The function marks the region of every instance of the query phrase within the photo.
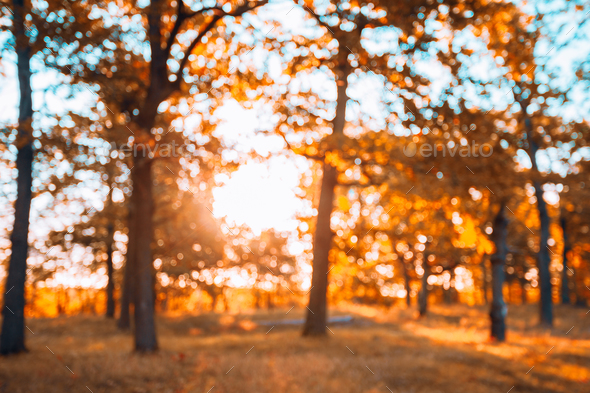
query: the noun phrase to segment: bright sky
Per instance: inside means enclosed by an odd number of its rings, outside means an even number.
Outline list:
[[[213,191],[214,200],[213,211],[216,217],[225,218],[228,223],[234,225],[247,225],[257,234],[264,230],[273,228],[280,231],[293,231],[299,222],[295,218],[296,213],[303,213],[303,201],[295,195],[294,189],[299,186],[301,173],[309,167],[305,159],[295,160],[284,155],[278,155],[284,147],[284,141],[278,136],[258,133],[260,113],[255,110],[247,110],[234,101],[230,101],[214,113],[222,120],[215,132],[228,145],[234,147],[234,151],[228,151],[225,155],[227,159],[232,159],[235,155],[252,151],[263,157],[273,156],[265,160],[250,160],[231,175],[219,174],[215,179],[220,186]]]
[[[218,175],[216,180],[224,185],[213,190],[214,199],[213,210],[216,217],[225,217],[229,223],[237,225],[248,225],[258,236],[262,230],[273,228],[280,231],[291,231],[296,229],[299,222],[295,218],[296,212],[303,212],[304,206],[302,200],[296,196],[294,190],[299,184],[300,172],[293,161],[284,156],[280,156],[263,163],[252,162],[242,166],[229,177],[225,175]]]

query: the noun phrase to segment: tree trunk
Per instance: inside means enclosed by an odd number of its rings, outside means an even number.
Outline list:
[[[519,279],[520,284],[521,288],[521,301],[523,305],[526,304],[527,304],[527,294],[526,287],[527,281],[524,277]]]
[[[446,288],[443,283],[443,297],[445,304],[449,305],[452,304],[451,293],[451,287],[449,282],[449,286],[450,287]]]
[[[13,229],[11,236],[11,253],[5,286],[2,328],[0,339],[0,354],[9,354],[25,351],[25,324],[24,319],[25,297],[25,288],[28,248],[29,219],[32,195],[32,166],[34,155],[32,143],[32,115],[33,115],[30,65],[31,51],[28,38],[25,33],[25,19],[26,11],[23,0],[13,0],[13,21],[20,97],[19,106],[17,149],[16,167],[18,172],[17,179],[17,198],[15,204],[15,213]]]
[[[114,318],[115,311],[114,290],[114,269],[112,255],[113,257],[114,233],[114,225],[110,221],[107,225],[106,249],[107,255],[106,263],[107,271],[107,277],[106,296],[107,300],[106,305],[106,318]],[[108,214],[112,214],[112,199],[113,187],[111,187],[107,196],[105,207],[105,212]],[[113,177],[109,171],[108,176],[109,180]]]
[[[543,326],[551,327],[553,323],[553,312],[551,279],[549,270],[550,258],[548,245],[550,221],[547,210],[546,203],[543,198],[542,184],[538,179],[540,174],[538,168],[536,157],[538,146],[533,137],[533,128],[531,120],[527,113],[528,102],[521,100],[520,103],[522,110],[527,137],[528,147],[527,152],[531,160],[532,168],[533,184],[537,201],[537,209],[539,213],[540,225],[540,237],[538,259],[539,280],[540,288],[540,321]]]
[[[255,309],[257,309],[257,310],[261,309],[261,294],[259,289],[255,289],[254,295],[255,297]]]
[[[422,317],[426,316],[427,312],[428,298],[428,284],[427,280],[430,273],[430,267],[428,263],[428,259],[426,253],[425,255],[422,266],[424,270],[421,281],[421,289],[418,298],[419,311],[419,315]]]
[[[587,301],[583,294],[587,289],[585,283],[584,285],[583,276],[580,277],[580,274],[576,277],[575,273],[582,270],[577,268],[574,270],[573,281],[572,279],[573,285],[573,292],[575,295],[575,306],[586,307],[587,305]]]
[[[273,295],[271,291],[268,291],[267,294],[267,308],[269,311],[274,309]]]
[[[508,289],[508,295],[506,301],[507,304],[513,304],[515,303],[514,299],[513,288],[513,279],[512,275],[508,274],[505,273],[505,282]]]
[[[62,297],[61,290],[57,289],[55,293],[56,305],[57,313],[58,315],[62,315],[64,313],[63,308]]]
[[[134,300],[133,300],[135,277],[134,279],[135,249],[136,240],[135,231],[135,205],[134,200],[137,199],[137,194],[133,191],[128,206],[128,241],[127,245],[125,266],[122,291],[120,305],[120,315],[118,323],[118,327],[123,330],[126,330],[130,328],[130,307]]]
[[[135,262],[134,266],[135,276],[134,318],[135,324],[135,349],[142,352],[156,350],[158,346],[156,337],[154,315],[154,291],[152,275],[153,264],[151,250],[151,242],[153,234],[153,203],[151,169],[153,161],[149,158],[135,157],[135,164],[132,171],[133,187],[133,193],[136,193],[135,235],[136,241],[134,255]]]
[[[230,306],[229,293],[228,288],[223,288],[222,291],[222,298],[223,302],[224,312],[228,313],[230,310]],[[271,304],[271,300],[269,297],[269,304]]]
[[[487,305],[489,304],[488,291],[487,268],[486,265],[486,259],[485,254],[482,258],[481,264],[482,276],[482,288],[484,304]]]
[[[337,179],[337,169],[328,163],[324,163],[323,176],[314,243],[314,257],[313,262],[312,285],[303,333],[304,336],[322,335],[326,334],[327,316],[327,294],[329,255],[333,234],[330,227],[330,222]]]
[[[163,287],[165,288],[162,288],[163,294],[164,295],[161,302],[160,303],[160,308],[162,312],[164,312],[168,311],[168,307],[169,299],[170,295],[167,287]]]
[[[138,130],[134,136],[138,149],[134,149],[134,165],[131,171],[131,176],[133,183],[133,202],[134,207],[133,222],[134,229],[129,233],[134,237],[129,240],[135,245],[132,253],[133,291],[135,331],[135,349],[140,352],[153,351],[158,347],[155,329],[154,315],[155,311],[153,269],[151,246],[153,234],[153,196],[151,171],[154,159],[148,155],[147,148],[154,142],[152,132],[156,119],[158,106],[174,92],[168,80],[167,61],[167,54],[162,46],[161,17],[164,2],[160,0],[151,0],[147,13],[149,42],[151,51],[150,72],[150,82],[145,99],[135,120]]]
[[[63,303],[62,307],[63,315],[67,315],[68,313],[69,303],[70,297],[69,292],[69,288],[65,287],[63,289]]]
[[[550,258],[548,246],[549,232],[549,218],[545,202],[543,198],[543,192],[539,181],[534,181],[535,193],[537,197],[537,206],[539,213],[541,225],[540,244],[540,248],[538,258],[538,262],[540,289],[541,298],[540,301],[540,320],[542,325],[551,327],[553,322],[552,288],[549,268]]]
[[[31,288],[31,292],[29,305],[30,309],[33,314],[36,314],[37,309],[36,305],[37,297],[37,282],[33,282]]]
[[[507,251],[507,228],[508,222],[504,214],[504,205],[502,204],[493,222],[493,230],[491,239],[495,246],[495,252],[490,259],[492,267],[492,303],[490,312],[491,324],[491,338],[501,342],[505,341],[506,329],[505,318],[507,314],[507,307],[503,297],[503,287],[505,279],[505,263]]]
[[[314,251],[313,262],[312,285],[303,332],[304,336],[326,335],[327,317],[327,293],[328,277],[329,255],[333,234],[330,227],[331,214],[333,209],[335,190],[337,183],[338,171],[326,157],[324,160],[320,199],[313,247]],[[348,85],[347,79],[349,71],[341,72],[337,81],[338,89],[336,112],[331,138],[337,142],[342,138],[345,124],[346,108],[348,98],[346,90]]]
[[[450,287],[446,288],[443,287],[444,291],[444,294],[445,302],[450,305],[450,304],[457,303],[458,297],[458,295],[456,291],[454,286],[455,274],[455,267],[458,265],[453,265],[448,269],[450,276],[449,286]]]
[[[570,250],[570,246],[568,237],[567,232],[567,222],[563,210],[560,219],[561,229],[562,227],[563,247],[563,253],[562,260],[563,268],[562,273],[561,292],[562,304],[570,304],[570,294],[568,274],[569,269],[567,265],[567,256]]]
[[[114,318],[115,311],[114,288],[114,271],[113,260],[114,226],[112,223],[108,223],[107,252],[107,258],[106,262],[107,268],[107,276],[108,280],[106,288],[107,301],[106,312],[106,318]]]
[[[404,283],[406,291],[406,304],[409,308],[411,305],[411,297],[410,278],[407,264],[402,258],[402,265],[404,276]]]

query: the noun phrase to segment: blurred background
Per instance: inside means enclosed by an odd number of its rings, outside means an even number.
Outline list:
[[[0,366],[0,392],[59,391],[123,392],[256,391],[470,392],[587,391],[590,378],[590,263],[590,187],[589,4],[583,1],[391,0],[125,1],[16,0],[0,2],[0,281],[4,283],[0,353]]]

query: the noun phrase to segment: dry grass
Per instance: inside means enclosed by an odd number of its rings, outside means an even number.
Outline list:
[[[158,323],[161,350],[155,354],[144,355],[132,354],[132,337],[116,330],[113,322],[99,317],[78,316],[66,318],[28,320],[28,325],[35,334],[28,334],[29,353],[0,359],[0,392],[201,392],[205,393],[240,392],[471,392],[510,393],[531,392],[590,392],[590,315],[584,309],[557,306],[556,311],[556,326],[553,332],[540,331],[535,325],[536,306],[511,307],[509,323],[511,329],[508,342],[500,345],[488,341],[485,309],[460,306],[434,307],[429,318],[417,320],[411,310],[385,310],[351,306],[339,309],[338,314],[351,314],[355,316],[353,324],[329,326],[333,332],[328,339],[301,339],[298,326],[277,325],[267,334],[270,327],[262,322],[303,316],[302,310],[278,310],[274,312],[233,315],[161,316]]]

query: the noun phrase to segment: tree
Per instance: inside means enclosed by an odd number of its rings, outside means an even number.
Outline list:
[[[286,145],[297,153],[318,161],[321,168],[322,177],[319,195],[318,210],[313,243],[313,265],[312,282],[303,335],[326,335],[328,275],[333,236],[330,223],[338,184],[346,186],[346,182],[340,183],[338,178],[360,157],[355,140],[347,134],[347,108],[350,104],[348,87],[351,80],[369,76],[374,73],[386,75],[386,80],[400,80],[406,77],[413,79],[418,85],[423,82],[422,77],[410,73],[408,67],[401,72],[390,69],[388,61],[394,55],[372,52],[363,45],[362,37],[377,28],[392,25],[402,30],[399,39],[404,44],[400,54],[409,56],[416,51],[425,50],[432,37],[424,33],[424,20],[419,14],[429,14],[429,10],[436,10],[438,6],[426,1],[414,5],[388,2],[371,1],[356,5],[346,1],[332,1],[327,4],[317,4],[313,1],[300,1],[300,5],[322,31],[320,38],[296,37],[293,41],[298,44],[291,53],[287,70],[304,75],[311,75],[319,71],[330,70],[330,77],[336,88],[336,99],[325,99],[309,90],[301,95],[308,96],[306,100],[289,101],[290,91],[276,87],[277,112],[285,115],[277,129],[278,133],[285,138]],[[304,142],[306,138],[301,138],[295,143],[288,142],[297,130],[313,134],[307,138],[309,147]],[[329,47],[330,51],[318,51],[312,58],[306,57],[307,47]],[[324,112],[325,107],[333,108],[333,118],[329,121]],[[412,42],[407,44],[407,37],[413,34]],[[310,104],[320,101],[321,105]],[[357,119],[357,123],[362,123],[362,119]]]
[[[13,0],[12,12],[13,18],[13,33],[17,58],[17,65],[20,97],[18,123],[18,133],[16,144],[18,150],[16,162],[16,168],[18,172],[17,183],[17,198],[15,204],[14,224],[11,236],[11,254],[5,288],[2,329],[0,337],[0,354],[18,353],[26,350],[25,343],[25,325],[24,318],[25,296],[25,285],[27,265],[29,222],[32,193],[33,142],[32,127],[33,114],[30,65],[32,54],[29,38],[26,32],[28,28],[25,21],[28,10],[24,0]]]
[[[444,3],[451,12],[444,12],[437,3],[429,1],[409,3],[372,1],[357,5],[347,2],[333,1],[327,7],[315,8],[314,1],[304,1],[304,7],[324,30],[330,41],[335,43],[333,54],[325,57],[318,56],[310,63],[320,65],[326,63],[332,71],[337,90],[334,119],[330,128],[331,132],[312,148],[299,148],[305,153],[313,155],[322,161],[322,179],[314,245],[312,287],[303,335],[318,335],[325,334],[328,261],[331,239],[330,222],[335,192],[342,171],[352,167],[355,163],[369,179],[373,177],[381,178],[385,167],[395,168],[396,158],[391,153],[391,147],[400,134],[401,128],[410,133],[434,119],[426,112],[431,111],[444,112],[442,119],[455,109],[441,104],[428,91],[429,79],[413,67],[429,52],[436,52],[436,61],[448,69],[454,78],[459,78],[460,54],[468,54],[470,50],[449,51],[444,53],[437,47],[435,33],[427,33],[429,21],[436,21],[449,31],[458,31],[470,25],[485,25],[492,32],[488,45],[492,47],[501,43],[501,21],[487,24],[483,22],[503,12],[507,14],[514,13],[515,7],[509,4],[495,3],[486,6],[452,2]],[[346,108],[349,101],[348,82],[354,75],[357,79],[363,70],[368,76],[374,74],[384,77],[387,88],[394,97],[388,104],[392,107],[386,118],[389,122],[387,132],[394,135],[376,135],[366,129],[359,131],[350,130],[351,135],[360,134],[367,137],[368,143],[363,145],[347,135],[345,127],[347,120]],[[384,30],[395,28],[401,32],[397,33],[399,48],[374,51],[367,50],[361,37],[372,36],[378,28]],[[302,111],[303,117],[311,123],[316,119],[307,111]],[[363,119],[358,119],[358,123],[363,124]],[[357,129],[363,127],[355,124]]]
[[[560,194],[560,225],[562,232],[563,245],[562,258],[563,264],[561,290],[562,303],[569,303],[571,294],[575,297],[574,304],[586,307],[588,296],[585,290],[585,281],[589,274],[588,264],[585,258],[590,248],[587,241],[588,233],[590,229],[590,207],[588,206],[589,194],[587,182],[587,175],[590,168],[589,161],[572,162],[571,172],[564,180]],[[580,141],[576,137],[576,145],[583,146],[587,143],[585,136],[589,135],[587,125],[577,129]]]
[[[178,2],[174,25],[167,38],[162,33],[162,13],[167,2],[153,0],[147,10],[146,15],[148,23],[147,28],[151,53],[149,80],[145,97],[138,109],[138,115],[132,120],[136,130],[136,143],[142,145],[142,154],[134,155],[134,164],[131,175],[134,189],[132,196],[132,212],[133,238],[129,240],[134,243],[135,299],[135,346],[137,351],[149,351],[157,349],[154,319],[152,273],[153,263],[151,249],[151,241],[153,237],[153,215],[152,168],[154,161],[145,150],[155,141],[152,130],[156,124],[157,109],[161,103],[180,90],[181,85],[190,55],[208,32],[225,16],[239,16],[265,3],[266,2],[248,3],[236,7],[229,12],[217,6],[208,9],[204,7],[195,12],[186,12],[183,0]],[[198,35],[192,40],[182,57],[174,81],[170,81],[168,67],[170,53],[184,21],[197,15],[201,15],[208,10],[212,15],[204,20],[198,31]]]
[[[491,323],[491,337],[501,342],[505,341],[506,331],[505,319],[507,312],[507,308],[503,296],[503,286],[505,279],[505,267],[507,251],[507,231],[508,221],[505,216],[505,208],[502,203],[497,213],[492,225],[492,233],[491,238],[495,246],[495,251],[490,259],[492,267],[492,291],[493,295],[490,313]]]
[[[146,6],[133,1],[127,2],[117,17],[117,23],[131,22],[131,15],[140,14],[145,17],[146,43],[150,49],[149,58],[124,45],[123,38],[136,42],[137,38],[121,25],[113,24],[108,37],[100,37],[92,45],[100,48],[104,55],[97,62],[91,59],[93,50],[87,50],[76,59],[69,60],[75,71],[72,75],[74,83],[99,84],[99,93],[107,109],[118,114],[116,126],[131,131],[130,139],[133,146],[131,177],[133,189],[130,201],[128,259],[128,270],[133,272],[133,283],[127,286],[134,288],[135,347],[136,351],[152,351],[157,349],[154,315],[153,263],[151,245],[153,238],[154,196],[152,182],[153,167],[162,157],[152,149],[157,145],[181,139],[176,132],[163,132],[179,114],[159,114],[158,109],[163,102],[167,101],[179,103],[197,92],[203,93],[212,90],[211,83],[223,73],[219,66],[213,72],[194,61],[195,56],[205,57],[208,39],[214,35],[225,37],[224,18],[235,18],[266,4],[266,0],[244,3],[228,1],[221,5],[208,6],[198,1],[188,6],[183,1],[153,0]],[[94,10],[93,5],[72,2],[72,7],[81,7],[81,12],[89,16]],[[65,68],[56,63],[55,68]]]
[[[550,221],[547,211],[546,203],[543,197],[544,193],[542,187],[542,183],[539,179],[540,175],[537,162],[537,153],[539,149],[539,143],[535,134],[532,121],[528,115],[527,110],[530,104],[530,99],[519,99],[522,110],[522,119],[525,128],[527,144],[527,152],[531,160],[532,168],[533,184],[535,191],[537,209],[539,214],[540,226],[538,264],[540,279],[540,290],[541,294],[540,305],[540,310],[541,324],[551,327],[553,324],[553,311],[552,288],[549,268],[550,260],[548,241],[550,235],[549,230]]]
[[[64,39],[60,34],[68,30],[79,31],[88,18],[80,15],[81,24],[68,7],[68,3],[56,2],[49,2],[45,8],[33,7],[26,1],[13,1],[13,9],[6,8],[13,16],[12,27],[16,53],[20,95],[19,110],[19,118],[16,141],[17,153],[16,167],[18,172],[17,183],[17,199],[15,205],[15,220],[11,237],[12,245],[11,261],[8,270],[8,278],[6,284],[9,289],[4,299],[5,303],[3,310],[4,316],[0,344],[2,353],[14,353],[24,350],[24,311],[25,301],[24,297],[27,266],[29,215],[31,204],[33,179],[32,171],[35,158],[47,155],[69,143],[61,134],[42,130],[33,130],[33,117],[30,62],[33,55],[38,53],[42,59],[59,57],[50,49]],[[46,18],[48,14],[54,12],[62,16],[51,21]],[[79,41],[83,46],[89,41],[82,35]],[[80,51],[79,47],[71,50],[71,55],[75,55]],[[43,148],[34,150],[35,142]],[[41,168],[45,169],[51,164],[45,163]],[[43,191],[43,187],[36,187],[37,192]],[[97,39],[101,35],[97,30]]]
[[[135,259],[133,246],[134,246],[130,239],[135,238],[135,234],[133,233],[134,227],[132,220],[133,216],[131,210],[134,207],[128,202],[127,225],[127,231],[128,239],[126,253],[126,259],[124,269],[124,276],[122,284],[122,290],[120,302],[120,312],[117,324],[118,328],[124,330],[129,329],[131,325],[131,320],[130,307],[133,302],[134,284],[135,281],[133,277],[134,273],[134,263]]]
[[[570,295],[569,282],[568,275],[570,274],[568,264],[568,255],[571,249],[568,234],[567,224],[567,220],[565,214],[565,209],[562,208],[559,221],[560,221],[560,226],[562,230],[562,240],[563,244],[562,259],[561,291],[561,300],[562,304],[570,304]]]
[[[518,137],[517,146],[524,148],[530,160],[531,166],[529,173],[529,179],[535,191],[536,205],[540,223],[539,246],[537,261],[539,273],[540,299],[540,323],[548,328],[553,326],[553,299],[550,268],[551,257],[548,242],[550,235],[550,220],[543,188],[547,181],[546,177],[554,172],[552,167],[540,168],[538,158],[541,152],[571,139],[567,131],[566,123],[563,118],[551,114],[551,103],[565,94],[557,89],[552,89],[542,82],[547,75],[542,59],[534,55],[541,37],[531,18],[522,18],[525,22],[515,19],[507,25],[514,39],[507,45],[508,52],[518,54],[517,56],[505,56],[505,62],[508,72],[504,77],[509,81],[514,101],[518,106],[512,115],[512,120],[516,122],[515,133]]]
[[[99,158],[100,154],[95,153],[96,159],[95,164],[90,164],[84,169],[88,171],[95,171],[103,183],[100,188],[109,188],[102,208],[86,208],[84,220],[60,231],[50,231],[46,245],[48,249],[57,246],[63,251],[70,251],[75,244],[90,249],[94,257],[94,262],[90,267],[92,271],[104,265],[107,278],[107,283],[105,288],[106,296],[106,318],[115,318],[115,268],[113,262],[113,253],[121,250],[116,246],[115,233],[125,233],[125,222],[120,217],[124,217],[127,209],[124,203],[114,203],[113,198],[113,192],[116,188],[120,192],[128,183],[128,168],[119,161],[111,160],[102,165]],[[60,203],[74,203],[61,199]],[[69,183],[66,179],[64,183]]]

